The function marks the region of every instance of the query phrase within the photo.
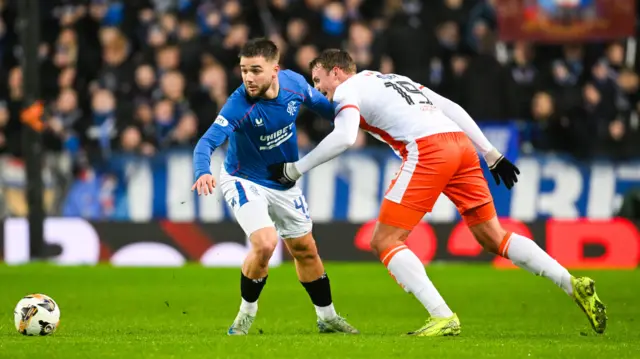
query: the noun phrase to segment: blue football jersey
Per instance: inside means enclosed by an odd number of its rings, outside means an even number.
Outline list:
[[[205,174],[210,174],[210,161],[213,151],[229,137],[229,144],[224,166],[226,171],[230,174],[244,178],[266,187],[276,189],[287,189],[291,187],[269,179],[268,166],[272,164],[297,161],[299,157],[295,122],[301,105],[304,105],[326,119],[334,120],[334,107],[323,95],[307,83],[303,76],[290,70],[283,70],[278,72],[279,92],[275,99],[252,98],[246,93],[244,84],[234,91],[225,104],[214,122],[196,145],[194,152],[194,170],[196,179]]]

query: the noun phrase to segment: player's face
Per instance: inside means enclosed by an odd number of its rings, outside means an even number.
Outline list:
[[[240,66],[243,82],[246,88],[246,92],[252,97],[259,97],[265,94],[272,84],[277,74],[279,66],[276,62],[267,61],[263,56],[259,56],[255,57],[241,57],[240,62]]]
[[[336,88],[340,83],[339,79],[337,75],[337,69],[327,70],[321,66],[316,66],[312,71],[312,80],[314,84],[314,87],[331,101],[333,100],[333,96]]]

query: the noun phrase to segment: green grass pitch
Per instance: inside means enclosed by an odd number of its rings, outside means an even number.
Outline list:
[[[236,315],[239,304],[239,269],[204,268],[194,265],[176,269],[91,267],[58,267],[39,264],[14,267],[0,266],[0,358],[14,359],[23,358],[300,358],[436,358],[593,358],[611,359],[640,358],[640,271],[593,271],[576,273],[590,275],[595,279],[600,297],[608,306],[609,324],[604,336],[593,333],[581,311],[560,289],[550,282],[520,270],[497,270],[485,265],[431,265],[426,270],[462,323],[462,336],[451,338],[417,338],[402,336],[405,332],[418,328],[426,318],[426,312],[416,300],[395,284],[381,264],[326,263],[333,289],[334,300],[337,310],[363,332],[358,336],[317,334],[315,326],[315,314],[307,294],[297,280],[294,268],[289,264],[272,269],[259,303],[260,309],[249,337],[226,337],[226,329]],[[54,335],[47,337],[24,337],[14,330],[12,308],[22,296],[33,292],[51,295],[61,307],[61,326]]]

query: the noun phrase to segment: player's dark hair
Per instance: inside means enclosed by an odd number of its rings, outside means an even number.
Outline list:
[[[336,67],[342,70],[346,73],[350,73],[351,74],[356,72],[356,65],[354,61],[350,55],[346,51],[338,49],[326,49],[316,58],[310,62],[309,69],[312,70],[319,66],[327,70],[330,70]]]
[[[279,50],[276,44],[272,41],[268,39],[264,38],[256,38],[248,41],[242,48],[239,53],[239,57],[245,57],[249,58],[256,57],[264,57],[268,61],[279,61]]]

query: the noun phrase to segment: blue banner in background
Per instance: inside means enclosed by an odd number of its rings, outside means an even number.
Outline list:
[[[527,221],[551,217],[562,218],[608,218],[614,215],[621,202],[622,195],[631,188],[640,186],[640,163],[617,163],[605,162],[579,163],[571,159],[549,155],[520,156],[518,149],[519,139],[516,125],[497,125],[483,126],[483,130],[494,145],[520,168],[521,174],[515,187],[510,191],[503,186],[497,186],[483,161],[483,166],[499,215]],[[110,172],[85,181],[78,181],[70,191],[66,201],[64,215],[100,219],[131,221],[146,221],[154,219],[169,219],[175,221],[192,221],[215,222],[233,219],[219,192],[213,196],[199,197],[190,191],[193,180],[191,151],[176,151],[147,158],[115,157],[110,164]],[[306,174],[299,182],[307,199],[312,218],[317,222],[344,221],[359,223],[376,218],[382,196],[401,163],[390,149],[352,150]],[[432,213],[426,216],[425,220],[436,222],[454,222],[460,219],[455,207],[445,196],[440,196]],[[219,149],[213,156],[212,171],[217,175],[225,153]]]
[[[513,162],[517,161],[519,156],[519,150],[520,138],[519,129],[516,123],[484,123],[480,125],[482,131],[492,144],[504,155]]]
[[[482,123],[480,127],[491,143],[507,158],[515,164],[519,158],[520,134],[518,126],[511,121],[510,123]],[[500,215],[510,213],[510,191],[503,185],[498,186],[493,179],[491,174],[488,169],[485,162],[481,159],[481,163],[492,194],[494,195],[494,201],[497,211]]]

